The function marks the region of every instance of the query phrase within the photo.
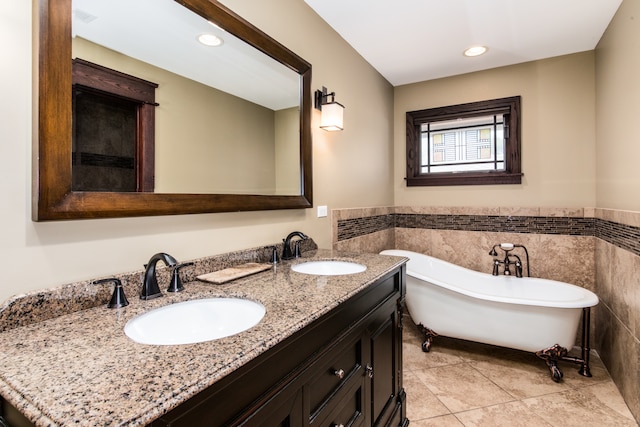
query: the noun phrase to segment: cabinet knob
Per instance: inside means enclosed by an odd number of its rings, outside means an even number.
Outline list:
[[[344,370],[340,369],[336,369],[338,370],[334,370],[333,374],[340,379],[343,379],[345,374]]]
[[[344,425],[342,424],[335,424],[334,422],[333,427],[344,427]]]
[[[373,367],[369,364],[367,364],[365,368],[365,371],[369,378],[373,378],[374,373],[373,371]]]

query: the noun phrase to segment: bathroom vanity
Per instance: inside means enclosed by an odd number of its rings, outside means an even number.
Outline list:
[[[129,295],[130,305],[122,309],[93,308],[6,330],[0,334],[0,345],[3,349],[0,383],[3,417],[12,425],[149,425],[156,426],[235,425],[258,426],[402,426],[407,424],[405,397],[402,385],[402,316],[405,287],[405,258],[369,254],[341,254],[330,251],[314,251],[302,259],[279,263],[274,269],[221,285],[213,285],[195,281],[185,283],[186,291],[149,301],[138,300],[136,295]],[[217,296],[253,299],[265,305],[266,315],[258,325],[237,335],[203,343],[173,346],[141,345],[126,337],[122,330],[128,320],[151,309],[176,302]],[[315,259],[337,259],[353,261],[367,266],[366,271],[355,274],[332,276],[302,274],[290,269],[293,264]]]

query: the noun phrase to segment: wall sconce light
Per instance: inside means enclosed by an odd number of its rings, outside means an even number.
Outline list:
[[[327,88],[322,86],[322,90],[316,90],[314,98],[314,107],[322,112],[320,128],[321,128],[327,131],[332,131],[343,130],[343,112],[345,107],[339,103],[335,101],[335,92],[327,93]],[[331,98],[331,102],[327,101],[330,96]]]

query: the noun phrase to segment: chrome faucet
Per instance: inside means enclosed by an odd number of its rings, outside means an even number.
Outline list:
[[[145,272],[144,272],[142,289],[140,298],[144,300],[154,299],[163,295],[158,286],[156,271],[156,263],[159,261],[163,261],[165,265],[172,267],[176,266],[177,260],[171,256],[165,253],[158,253],[153,255],[145,267]]]
[[[298,231],[294,231],[288,235],[285,239],[283,239],[284,244],[283,251],[281,258],[283,260],[288,260],[300,257],[299,243],[296,242],[295,250],[296,251],[292,252],[291,245],[291,239],[296,236],[303,240],[305,240],[309,237]]]
[[[519,278],[523,277],[523,266],[521,258],[517,255],[509,253],[516,248],[521,248],[525,251],[527,266],[527,274],[530,278],[529,257],[528,252],[525,246],[523,245],[507,243],[501,243],[493,246],[488,255],[494,256],[492,274],[495,276],[499,275],[500,265],[504,265],[503,275],[512,275],[510,267],[512,264],[515,268],[515,275]],[[496,258],[498,255],[496,249],[498,247],[505,252],[505,256],[503,260]]]

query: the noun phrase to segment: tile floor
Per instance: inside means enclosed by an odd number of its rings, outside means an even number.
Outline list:
[[[435,338],[430,353],[423,353],[421,349],[422,336],[406,314],[404,320],[403,362],[404,366],[404,385],[407,395],[407,414],[411,427],[436,427],[484,426],[497,427],[534,426],[538,427],[605,426],[638,426],[600,360],[595,356],[591,357],[591,378],[583,377],[577,373],[577,365],[567,362],[559,363],[564,375],[563,381],[559,383],[552,382],[546,364],[534,354],[442,337]]]

